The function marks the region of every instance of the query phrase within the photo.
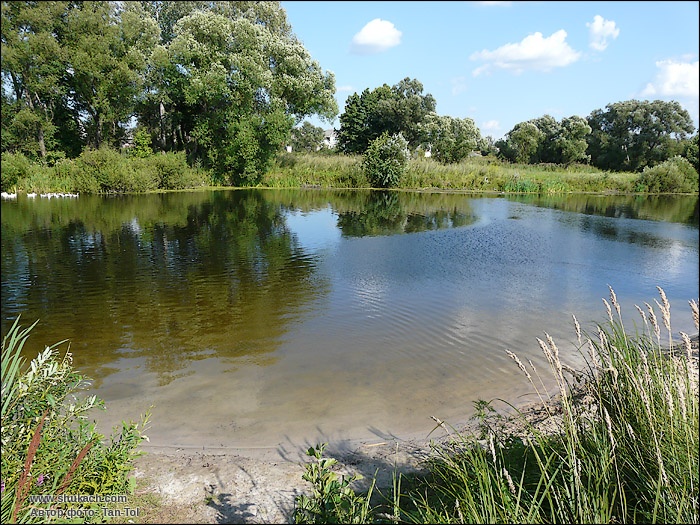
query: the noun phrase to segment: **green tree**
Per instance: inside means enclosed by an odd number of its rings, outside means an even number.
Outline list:
[[[142,91],[146,60],[156,42],[158,29],[153,19],[145,15],[139,3],[132,2],[119,3],[108,2],[82,2],[67,14],[67,38],[66,43],[68,83],[73,106],[80,117],[80,123],[90,145],[98,148],[105,142],[117,148],[125,137],[126,124],[134,112],[136,99]]]
[[[410,148],[416,148],[421,142],[421,124],[428,114],[435,111],[436,103],[434,97],[429,94],[423,95],[423,85],[416,79],[405,78],[392,87],[385,84],[373,90],[365,89],[360,96],[356,93],[347,98],[345,112],[340,115],[341,126],[338,132],[338,145],[344,153],[363,153],[372,141],[385,132],[391,135],[401,133],[407,140]]]
[[[670,158],[678,152],[679,143],[695,130],[691,118],[686,110],[682,108],[678,102],[629,100],[606,105],[605,110],[594,110],[587,119],[592,131],[588,138],[589,150],[592,164],[602,169],[617,170],[641,171],[646,167],[656,165]]]
[[[545,115],[539,118],[528,121],[535,125],[539,131],[538,142],[534,156],[529,161],[533,163],[561,163],[561,148],[558,141],[562,134],[562,126],[555,118],[549,115]]]
[[[410,156],[406,139],[400,134],[390,135],[384,131],[379,137],[371,142],[363,158],[363,168],[372,186],[378,188],[390,188],[398,185],[402,176],[406,170]]]
[[[158,103],[159,109],[150,113],[149,124],[158,123],[157,133],[164,136],[163,126],[169,123],[177,149],[186,147],[191,159],[199,159],[214,169],[219,178],[233,183],[253,184],[258,181],[274,155],[289,138],[294,122],[313,114],[330,121],[337,113],[337,105],[333,97],[335,80],[331,72],[324,73],[317,62],[312,60],[305,48],[281,22],[284,12],[278,4],[259,6],[266,13],[275,12],[279,17],[263,17],[260,23],[254,15],[257,3],[234,4],[230,11],[196,10],[174,23],[172,41],[154,51],[154,92],[162,85],[169,86],[161,93],[155,93],[150,101]],[[167,120],[168,113],[175,113],[177,117]],[[240,12],[236,11],[235,6],[247,8]]]
[[[478,149],[481,141],[480,133],[473,120],[468,118],[462,119],[430,113],[424,119],[421,129],[423,144],[431,149],[432,155],[435,159],[443,163],[454,163],[466,158],[469,154]]]
[[[68,2],[11,2],[3,1],[1,18],[2,86],[2,121],[3,127],[2,150],[21,152],[32,158],[46,157],[48,149],[52,147],[55,128],[52,121],[54,112],[64,91],[60,81],[64,69],[63,50],[58,38],[62,34],[63,14],[68,6]]]
[[[324,130],[320,127],[312,125],[310,122],[306,121],[300,126],[296,127],[292,130],[292,139],[291,143],[293,151],[302,151],[311,152],[316,151],[323,146]]]
[[[583,117],[575,116],[562,119],[561,124],[560,134],[555,140],[556,145],[559,152],[559,163],[568,164],[576,162],[587,162],[591,159],[586,153],[588,147],[587,138],[591,132],[591,128]]]
[[[536,159],[537,150],[543,134],[531,120],[527,122],[516,124],[512,130],[502,139],[496,142],[496,146],[499,150],[499,156],[511,162],[524,163],[529,163]]]
[[[687,159],[690,164],[694,167],[696,171],[700,172],[698,137],[698,131],[689,139],[682,140],[681,156]]]

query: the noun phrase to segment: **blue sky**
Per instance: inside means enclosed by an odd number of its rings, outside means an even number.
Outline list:
[[[558,120],[575,115],[584,117],[608,104],[628,100],[676,100],[689,112],[697,129],[699,125],[698,105],[699,2],[527,2],[454,2],[392,1],[388,2],[282,1],[294,33],[323,69],[335,73],[338,107],[342,114],[347,96],[385,84],[393,85],[405,77],[418,79],[437,102],[437,114],[473,119],[483,135],[499,139],[518,123],[549,114]],[[324,128],[341,126],[338,119],[328,125],[315,117],[307,120]]]

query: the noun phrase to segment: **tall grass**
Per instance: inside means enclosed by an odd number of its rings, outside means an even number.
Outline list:
[[[133,491],[134,481],[130,474],[133,460],[139,454],[136,450],[142,440],[147,439],[143,432],[149,416],[148,412],[140,423],[123,423],[120,431],[114,430],[109,440],[96,431],[95,424],[88,420],[90,410],[103,407],[103,401],[94,396],[81,395],[80,391],[87,385],[85,378],[72,369],[71,353],[58,354],[59,343],[49,346],[27,365],[21,353],[35,323],[27,328],[21,328],[18,317],[2,342],[2,447],[0,476],[2,481],[1,522],[40,523],[51,521],[65,521],[68,510],[75,516],[87,516],[86,522],[102,521],[101,503],[97,501],[86,503],[47,501],[37,501],[31,496],[88,495],[127,495]],[[41,514],[50,509],[52,514]]]
[[[514,352],[506,351],[534,388],[547,415],[543,422],[537,425],[520,410],[510,419],[495,412],[488,402],[478,401],[481,417],[478,432],[452,433],[450,440],[432,446],[427,475],[405,479],[403,492],[395,492],[389,504],[395,522],[432,523],[698,523],[699,429],[697,352],[687,334],[680,333],[682,343],[674,345],[669,302],[662,288],[654,306],[636,307],[643,320],[633,334],[627,331],[615,293],[610,288],[610,301],[604,300],[608,320],[597,325],[595,335],[582,333],[579,323],[573,318],[578,344],[587,365],[576,371],[563,363],[557,345],[549,335],[537,340],[557,385],[554,395],[548,392],[544,375],[530,361],[524,364]],[[698,305],[694,299],[689,304],[698,330]]]
[[[637,175],[630,173],[613,173],[603,172],[591,166],[573,165],[567,167],[552,165],[518,165],[501,162],[491,157],[470,157],[458,163],[442,164],[430,158],[416,157],[409,161],[406,171],[398,183],[398,187],[406,189],[440,189],[470,191],[548,194],[574,192],[595,192],[610,191],[624,193],[634,192]],[[261,185],[271,187],[299,187],[312,186],[342,188],[370,188],[371,184],[363,173],[361,156],[284,153],[278,156],[272,169],[263,177]]]

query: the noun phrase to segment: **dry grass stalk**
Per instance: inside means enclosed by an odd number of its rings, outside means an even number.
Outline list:
[[[649,313],[649,320],[651,324],[658,342],[660,343],[660,328],[656,316],[652,307],[650,304],[645,302],[647,308]]]
[[[700,317],[698,303],[694,300],[690,300],[689,303],[690,304],[693,317],[694,323],[696,330],[700,330]]]
[[[531,376],[525,367],[519,359],[516,354],[511,351],[506,349],[506,352],[510,358],[514,360],[518,366],[525,374],[528,380],[532,381],[532,377]]]
[[[577,334],[577,338],[579,345],[582,343],[581,338],[581,330],[580,325],[576,318],[576,316],[572,314],[574,324],[576,333]]]
[[[510,491],[513,496],[517,495],[516,494],[516,489],[513,481],[507,469],[504,467],[502,471],[503,474],[507,482]]]
[[[621,309],[619,304],[617,300],[616,294],[611,286],[609,286],[610,293],[611,299],[612,304],[615,309],[617,313],[619,318],[621,319]]]
[[[645,312],[637,305],[635,303],[635,307],[639,313],[643,320],[645,327],[648,328],[648,323]]]
[[[607,314],[609,319],[612,324],[613,322],[613,320],[611,307],[607,300],[604,298],[601,300],[604,302],[606,309]]]
[[[12,516],[12,522],[17,522],[17,515],[21,506],[25,499],[30,488],[29,477],[30,470],[41,440],[41,431],[46,417],[48,413],[48,407],[42,415],[40,420],[30,442],[23,470],[18,483],[17,492],[17,496]]]
[[[70,484],[73,475],[80,464],[94,443],[94,441],[92,441],[85,445],[71,465],[56,493],[57,495],[62,493]]]
[[[606,408],[604,407],[603,406],[603,411],[610,441],[611,441],[613,451],[616,447],[616,441],[613,434],[611,420],[608,412]]]

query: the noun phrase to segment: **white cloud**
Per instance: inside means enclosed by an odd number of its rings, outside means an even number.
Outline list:
[[[640,95],[647,96],[682,97],[697,98],[699,95],[699,63],[697,60],[693,63],[685,62],[678,62],[671,60],[665,60],[663,61],[657,61],[656,65],[659,70],[654,81],[648,84]]]
[[[567,33],[563,30],[559,30],[546,38],[539,32],[527,36],[519,43],[514,44],[509,43],[493,51],[485,50],[473,53],[470,57],[471,60],[482,60],[487,63],[477,68],[472,72],[473,76],[477,76],[494,68],[509,70],[518,75],[526,70],[532,70],[548,72],[557,67],[564,67],[577,61],[580,57],[581,53],[574,51],[566,42]]]
[[[659,70],[653,82],[648,83],[641,93],[642,97],[666,98],[675,100],[682,104],[689,113],[697,128],[700,120],[699,93],[699,61],[685,62],[670,60],[656,61],[656,65]]]
[[[481,130],[483,135],[483,132],[495,132],[500,130],[500,125],[499,121],[495,120],[489,120],[485,122],[484,121],[481,125]]]
[[[344,85],[342,86],[337,86],[336,88],[336,92],[351,92],[355,90],[355,89],[353,86],[349,85]]]
[[[387,50],[400,44],[401,40],[402,32],[396,29],[393,23],[377,18],[368,23],[353,37],[352,42],[351,49],[354,53],[361,54],[376,54]]]
[[[608,39],[616,39],[621,31],[616,27],[616,23],[610,20],[606,20],[599,15],[595,15],[592,23],[586,23],[586,25],[589,29],[589,46],[598,51],[602,51],[606,49],[608,45]]]
[[[484,6],[500,6],[507,7],[511,5],[513,3],[510,1],[477,1],[476,4]]]

